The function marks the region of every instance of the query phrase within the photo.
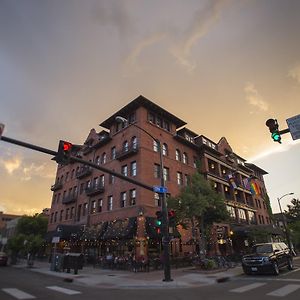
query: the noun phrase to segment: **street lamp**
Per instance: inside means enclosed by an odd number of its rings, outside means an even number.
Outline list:
[[[132,125],[145,133],[153,139],[157,144],[159,150],[160,168],[160,177],[161,179],[160,184],[160,188],[163,190],[159,192],[159,196],[161,201],[162,221],[162,230],[163,254],[164,276],[163,281],[167,282],[174,281],[171,279],[170,256],[169,251],[170,235],[169,237],[168,215],[166,199],[166,191],[164,175],[163,154],[162,144],[161,144],[160,140],[151,135],[150,133],[141,127],[133,123],[129,124],[128,120],[125,118],[120,116],[116,116],[115,119],[118,122],[122,122],[126,126]]]
[[[288,193],[284,195],[277,199],[278,201],[279,206],[281,215],[282,217],[283,224],[285,232],[288,245],[289,248],[292,254],[292,250],[290,238],[286,222],[285,216],[282,211],[280,200],[284,197],[289,195],[293,195],[294,193],[292,192],[290,193]]]

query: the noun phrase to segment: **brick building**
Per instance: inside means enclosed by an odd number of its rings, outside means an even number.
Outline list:
[[[263,177],[267,173],[256,165],[248,163],[233,151],[224,136],[216,143],[202,135],[197,134],[185,127],[187,123],[144,97],[139,96],[100,124],[103,129],[98,132],[92,128],[78,153],[82,158],[153,186],[160,186],[160,163],[157,143],[145,131],[160,141],[163,149],[164,175],[169,195],[176,195],[187,183],[189,178],[196,170],[196,161],[201,161],[201,171],[219,193],[223,195],[232,219],[231,224],[214,224],[212,235],[215,239],[210,248],[218,252],[224,243],[228,251],[231,231],[241,233],[245,227],[258,224],[271,224],[265,201],[266,193]],[[49,236],[59,236],[64,245],[78,250],[93,249],[97,256],[108,252],[125,253],[135,251],[137,255],[159,252],[160,239],[155,230],[153,220],[161,205],[159,195],[155,193],[97,170],[75,163],[64,166],[58,165],[55,184],[51,187],[53,195],[48,228]],[[191,251],[191,233],[178,228],[181,234],[171,242],[171,253],[178,255]],[[129,123],[128,127],[116,120],[117,115],[126,118]],[[258,191],[254,194],[250,190],[250,178]],[[239,248],[241,242],[238,238],[235,246]]]

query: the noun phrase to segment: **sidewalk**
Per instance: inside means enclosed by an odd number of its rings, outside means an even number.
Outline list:
[[[86,266],[81,270],[79,270],[77,276],[73,273],[67,273],[50,271],[50,263],[35,261],[33,267],[28,270],[54,276],[59,277],[66,281],[71,281],[82,285],[113,289],[148,289],[171,288],[181,288],[198,287],[228,280],[232,277],[242,274],[242,268],[239,266],[220,272],[209,272],[197,271],[191,267],[171,270],[171,276],[173,281],[169,282],[165,282],[161,279],[165,278],[163,270],[147,272],[140,272],[136,273],[128,271],[118,270],[113,270],[94,268],[91,266]],[[19,268],[27,268],[25,261],[13,266]]]

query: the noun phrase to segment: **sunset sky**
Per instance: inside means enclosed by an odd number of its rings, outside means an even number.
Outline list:
[[[300,114],[300,0],[88,0],[83,1],[77,0],[0,0],[0,123],[6,124],[4,135],[55,150],[61,138],[77,144],[83,143],[91,128],[102,129],[97,125],[138,96],[142,95],[187,122],[188,128],[217,142],[224,135],[237,154],[261,167],[269,173],[264,177],[274,212],[278,212],[277,198],[289,192],[295,192],[294,198],[300,198],[300,140],[293,141],[289,133],[282,136],[282,145],[272,141],[265,122],[268,118],[277,118],[281,129],[287,128],[286,119]],[[0,141],[0,211],[17,214],[32,214],[50,206],[52,194],[50,187],[55,180],[56,165],[49,156]],[[281,199],[284,208],[290,201],[292,196]]]

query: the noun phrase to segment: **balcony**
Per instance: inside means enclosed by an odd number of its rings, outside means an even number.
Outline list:
[[[62,199],[62,204],[69,204],[75,202],[77,198],[77,193],[75,194],[73,193],[69,195]]]
[[[86,188],[85,191],[86,195],[89,196],[93,196],[104,192],[104,186],[101,184],[97,184],[97,185],[90,187]]]
[[[127,147],[128,148],[124,148],[120,151],[117,151],[116,154],[116,159],[120,160],[119,161],[123,160],[132,155],[136,154],[138,151],[138,144],[134,144]]]
[[[90,167],[86,167],[86,166],[82,168],[76,173],[76,178],[79,179],[81,179],[92,174],[92,171]]]
[[[51,191],[53,191],[53,192],[58,190],[62,188],[63,186],[64,185],[60,182],[56,182],[55,184],[51,186]]]

